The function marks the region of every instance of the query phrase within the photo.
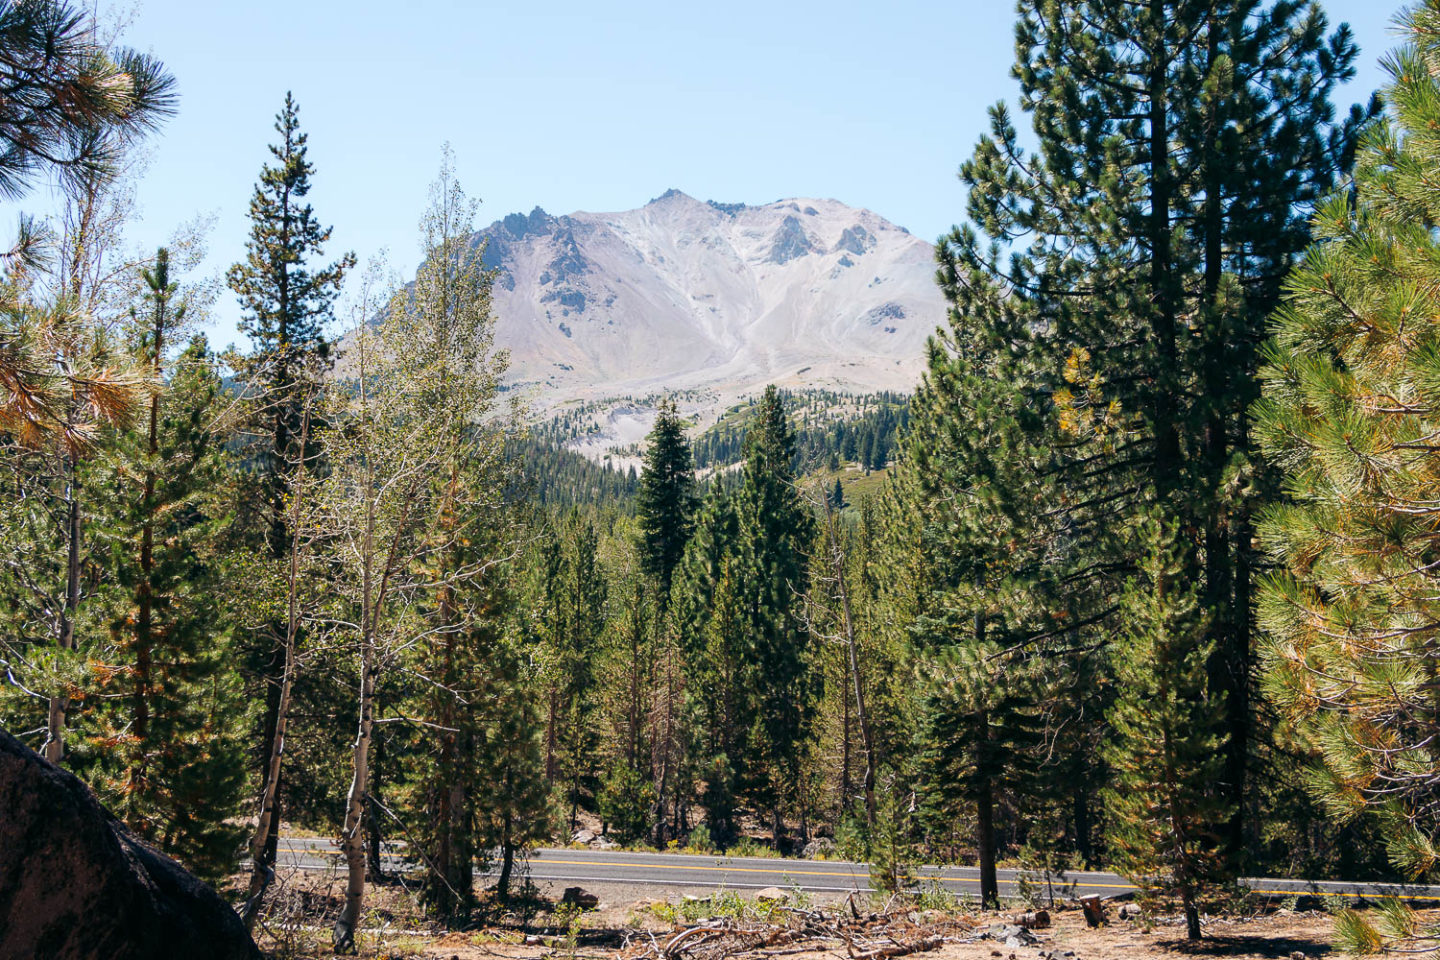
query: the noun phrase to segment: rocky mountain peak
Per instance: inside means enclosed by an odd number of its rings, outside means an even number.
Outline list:
[[[945,303],[933,282],[933,248],[874,213],[827,199],[786,199],[758,206],[698,200],[673,187],[637,210],[555,216],[541,209],[507,215],[476,235],[487,244],[486,261],[499,272],[495,296],[498,345],[511,350],[511,384],[541,410],[577,400],[699,390],[723,400],[752,394],[767,383],[852,391],[910,390],[922,371],[926,338],[945,320]]]

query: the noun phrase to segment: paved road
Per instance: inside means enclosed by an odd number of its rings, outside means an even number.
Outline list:
[[[751,890],[774,886],[835,894],[869,889],[868,866],[862,863],[605,851],[586,849],[543,849],[532,852],[529,861],[531,878],[553,884],[619,884],[675,888],[677,892],[703,892],[718,889]],[[1358,899],[1375,899],[1387,896],[1440,901],[1440,886],[1410,887],[1363,883],[1258,878],[1242,881],[1258,894],[1281,897],[1303,893]],[[305,870],[331,869],[339,863],[339,852],[333,840],[316,838],[282,838],[278,860],[282,866]],[[1055,882],[1057,894],[1118,896],[1135,891],[1135,887],[1117,875],[1100,872],[1074,872]],[[924,882],[937,882],[957,895],[979,896],[978,868],[926,866],[918,871]],[[1019,870],[998,870],[1001,896],[1018,894]],[[406,859],[397,849],[387,849],[386,862],[402,868]]]

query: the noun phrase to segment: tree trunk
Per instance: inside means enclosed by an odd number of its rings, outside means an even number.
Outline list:
[[[677,695],[676,688],[675,651],[673,645],[667,645],[666,658],[666,679],[664,731],[660,738],[660,772],[656,799],[657,821],[655,830],[656,846],[662,849],[667,841],[667,820],[666,805],[669,792],[672,761],[674,710]]]
[[[63,469],[67,477],[67,492],[65,534],[67,542],[67,556],[65,598],[59,625],[58,647],[62,650],[75,650],[75,621],[80,595],[80,548],[82,532],[79,497],[80,483],[76,472],[77,466],[72,457],[66,456]],[[47,717],[47,735],[41,752],[52,763],[60,763],[64,755],[64,733],[69,700],[64,691],[58,691],[49,699]]]
[[[1187,932],[1187,939],[1197,941],[1203,939],[1203,932],[1193,889],[1187,883],[1180,891]]]
[[[455,851],[454,825],[456,820],[453,805],[457,775],[455,709],[453,693],[454,675],[454,633],[446,630],[441,639],[443,664],[440,671],[442,684],[435,694],[439,699],[437,719],[441,728],[439,733],[440,747],[433,793],[434,805],[431,813],[435,837],[426,894],[432,909],[448,920],[461,908],[454,895]],[[449,624],[450,599],[447,587],[442,590],[439,612],[441,624]]]
[[[304,504],[305,462],[301,460],[293,503],[287,594],[287,617],[282,659],[283,665],[278,691],[273,734],[266,746],[268,761],[264,774],[262,795],[256,831],[251,843],[252,873],[246,900],[241,913],[248,931],[253,931],[264,894],[271,880],[278,847],[278,788],[290,705],[296,668],[296,652],[299,623],[300,558],[301,544],[299,521]],[[302,447],[308,439],[309,413],[308,406],[302,419]]]
[[[980,792],[977,805],[977,839],[979,862],[981,904],[983,908],[999,909],[994,816],[994,804],[991,786],[987,783]]]
[[[355,951],[354,936],[363,903],[366,877],[366,860],[363,845],[363,823],[366,804],[369,766],[369,750],[373,734],[375,682],[378,671],[374,636],[372,632],[363,642],[359,711],[359,725],[352,751],[352,778],[341,836],[341,843],[347,866],[347,882],[343,909],[334,926],[332,940],[335,951],[342,954]]]
[[[1092,862],[1093,854],[1091,838],[1090,813],[1088,791],[1082,783],[1077,787],[1073,796],[1073,810],[1076,848],[1083,863],[1087,865]]]
[[[875,751],[867,714],[863,686],[860,675],[858,647],[846,576],[844,551],[839,541],[839,532],[829,500],[822,496],[832,547],[831,553],[832,571],[841,601],[848,656],[849,673],[854,699],[857,725],[860,729],[865,762],[863,786],[866,806],[867,825],[873,829],[876,819],[875,778]]]
[[[513,840],[513,814],[508,810],[504,813],[501,838],[501,869],[497,880],[496,893],[497,899],[503,903],[510,897],[510,884],[513,867],[515,851]]]
[[[549,694],[546,734],[546,748],[544,769],[547,783],[554,784],[558,776],[557,750],[559,699],[558,689],[552,684]]]
[[[378,792],[378,767],[372,770],[372,795],[366,797],[366,847],[367,869],[371,882],[379,882],[385,879],[382,855],[382,838],[376,800],[373,794]],[[374,743],[375,751],[374,759],[378,765],[380,740]]]
[[[1156,341],[1158,366],[1152,408],[1155,447],[1153,467],[1157,491],[1162,499],[1173,492],[1181,465],[1176,405],[1172,379],[1176,366],[1176,295],[1171,233],[1172,181],[1169,165],[1170,134],[1168,120],[1168,59],[1163,36],[1157,36],[1155,49],[1150,52],[1150,74],[1148,78],[1149,122],[1148,164],[1151,181],[1149,241],[1151,247],[1150,282],[1153,305],[1152,332]],[[1163,32],[1168,17],[1167,0],[1149,0],[1152,27],[1158,32]]]
[[[140,547],[135,640],[134,731],[140,746],[133,756],[129,778],[133,790],[145,780],[149,729],[152,667],[154,536],[156,506],[154,502],[156,483],[155,459],[158,453],[158,421],[160,398],[158,393],[151,397],[148,414],[147,459],[143,485],[142,502],[143,516]],[[157,300],[152,329],[151,377],[158,383],[163,375],[162,363],[169,288],[165,285],[168,275],[158,274],[161,284],[156,292]]]

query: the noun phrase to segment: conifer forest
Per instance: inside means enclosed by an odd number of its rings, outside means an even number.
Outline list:
[[[1111,872],[1170,909],[1190,941],[1246,877],[1440,884],[1440,4],[1415,0],[1397,11],[1393,50],[1364,50],[1317,0],[1018,0],[1010,90],[958,167],[965,200],[933,250],[940,297],[920,379],[904,392],[771,385],[712,417],[661,389],[646,438],[602,460],[578,453],[590,413],[538,415],[511,384],[494,263],[461,155],[440,149],[418,229],[419,271],[357,257],[311,189],[323,183],[299,89],[277,104],[269,143],[257,143],[243,257],[217,277],[199,269],[209,239],[204,222],[179,225],[170,244],[137,252],[128,241],[135,159],[162,142],[186,101],[163,51],[138,53],[72,0],[0,1],[0,195],[16,219],[0,273],[0,730],[81,780],[127,830],[218,889],[257,937],[276,901],[290,835],[332,840],[337,900],[320,922],[334,952],[359,950],[375,892],[401,873],[428,921],[457,929],[531,896],[530,854],[594,835],[625,849],[712,855],[817,857],[867,864],[873,890],[904,897],[924,864],[978,868],[973,910],[1002,909],[1002,873]],[[1335,914],[1335,942],[1352,953],[1435,954],[1440,918],[1399,901]],[[218,303],[238,304],[242,343],[222,351],[199,330]],[[1372,95],[1347,86],[1362,58],[1379,59],[1389,82]]]

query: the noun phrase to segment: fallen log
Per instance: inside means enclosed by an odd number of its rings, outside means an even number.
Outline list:
[[[932,936],[908,943],[899,942],[856,953],[851,947],[850,954],[852,960],[884,960],[937,949],[943,944],[945,938],[938,936]]]

